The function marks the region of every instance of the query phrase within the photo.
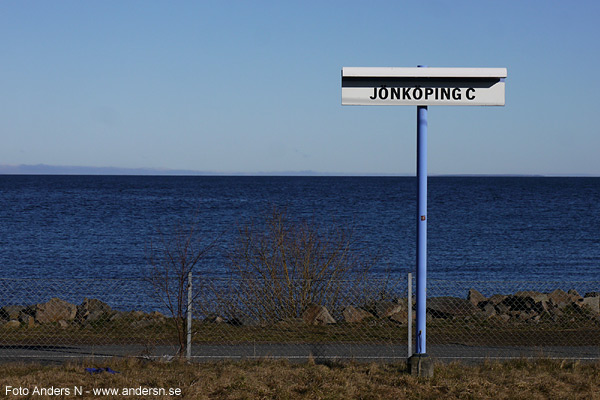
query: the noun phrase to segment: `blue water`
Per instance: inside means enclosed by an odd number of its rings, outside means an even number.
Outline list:
[[[0,277],[57,278],[139,278],[147,267],[146,256],[149,243],[160,238],[159,229],[167,236],[175,225],[197,219],[200,234],[207,242],[219,236],[219,244],[203,261],[201,267],[206,273],[216,276],[223,274],[228,252],[235,243],[238,227],[253,221],[258,225],[274,206],[285,208],[291,217],[312,219],[325,226],[333,222],[352,228],[357,247],[365,259],[377,259],[372,273],[379,276],[388,273],[404,274],[415,269],[416,178],[408,177],[184,177],[114,176],[0,176]],[[478,177],[431,177],[429,181],[428,236],[428,274],[431,279],[469,280],[512,280],[555,281],[598,280],[600,271],[600,178]]]

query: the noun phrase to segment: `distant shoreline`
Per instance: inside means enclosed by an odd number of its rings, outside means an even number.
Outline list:
[[[202,171],[179,169],[137,168],[102,167],[68,166],[56,166],[43,164],[31,165],[0,165],[0,175],[72,175],[85,176],[89,175],[110,176],[246,176],[250,177],[254,176],[323,177],[414,177],[415,173],[365,173],[355,172],[351,173],[323,172],[309,170],[297,171],[272,171],[268,172],[260,171],[249,172],[229,171],[222,172],[216,171]],[[430,174],[429,177],[534,177],[538,178],[545,177],[575,177],[594,178],[599,176],[590,174],[499,174]]]

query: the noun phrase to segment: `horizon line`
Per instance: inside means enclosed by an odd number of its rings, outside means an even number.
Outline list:
[[[251,172],[231,171],[206,171],[183,169],[149,168],[106,167],[84,166],[67,166],[40,164],[30,165],[26,164],[14,165],[0,164],[0,175],[70,175],[91,176],[95,175],[102,176],[289,176],[360,177],[415,177],[417,173],[355,172],[325,172],[310,170],[288,171],[255,171]],[[432,177],[599,177],[599,175],[591,174],[548,173],[550,174],[530,173],[434,173],[427,176]]]
[[[14,165],[0,164],[0,175],[70,175],[91,176],[95,175],[102,176],[298,176],[363,177],[415,177],[416,173],[365,172],[325,172],[309,170],[291,171],[255,171],[251,172],[231,171],[203,171],[183,169],[149,168],[103,167],[68,166],[40,164],[30,165],[26,164]],[[552,173],[548,174],[530,173],[485,173],[481,174],[473,173],[434,173],[427,176],[434,177],[541,177],[599,177],[599,175],[589,174],[580,174]]]

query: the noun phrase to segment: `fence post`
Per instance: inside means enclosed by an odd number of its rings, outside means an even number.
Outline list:
[[[413,355],[412,348],[412,273],[408,273],[407,281],[408,289],[407,299],[408,315],[408,356],[409,358]]]
[[[187,338],[186,355],[187,361],[191,360],[192,334],[192,275],[192,271],[189,271],[188,275],[187,300]]]

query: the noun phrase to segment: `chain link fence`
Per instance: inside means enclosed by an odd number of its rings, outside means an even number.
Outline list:
[[[196,360],[251,358],[401,360],[408,358],[415,337],[408,338],[415,316],[414,299],[408,300],[408,278],[331,281],[287,281],[270,277],[248,280],[195,278],[190,288],[187,282],[159,288],[144,280],[65,280],[0,279],[0,361],[31,359],[47,362],[59,362],[65,359],[128,356],[157,358],[181,355]],[[465,282],[429,280],[427,292],[427,349],[430,356],[440,359],[469,359],[535,357],[586,359],[600,359],[600,282]]]

